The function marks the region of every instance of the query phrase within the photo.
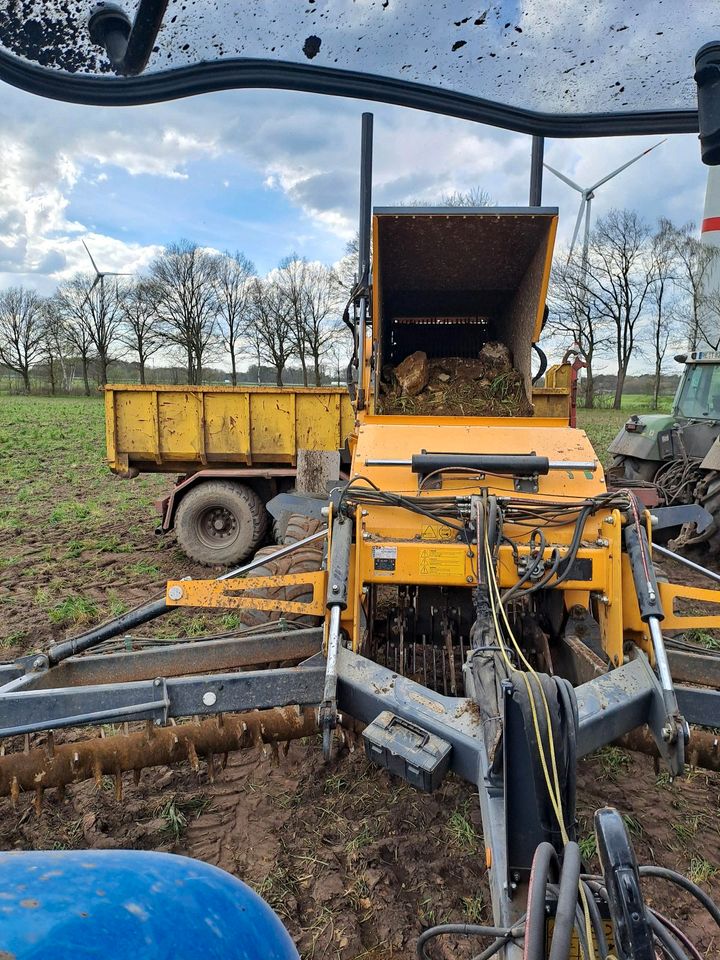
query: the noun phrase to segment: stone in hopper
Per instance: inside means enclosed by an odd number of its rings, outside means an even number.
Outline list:
[[[495,341],[489,341],[481,349],[479,355],[480,358],[490,363],[500,372],[512,368],[512,364],[511,355],[508,347],[503,343]]]
[[[422,351],[417,351],[407,357],[395,368],[394,375],[402,390],[402,396],[416,396],[428,385],[429,369],[427,355]]]

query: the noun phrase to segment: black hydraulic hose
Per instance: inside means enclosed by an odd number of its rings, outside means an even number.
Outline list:
[[[679,886],[688,892],[703,905],[714,921],[720,928],[720,910],[710,896],[698,886],[686,877],[668,868],[651,865],[645,865],[638,868],[641,877],[648,876],[666,880]]]
[[[67,658],[87,650],[105,641],[151,621],[176,608],[168,606],[164,597],[143,605],[78,636],[56,644],[51,647],[48,652],[48,659],[51,666],[59,663]]]
[[[704,960],[694,945],[682,931],[666,917],[657,911],[651,908],[651,911],[658,920],[688,953],[690,960]]]
[[[552,868],[557,878],[559,872],[559,861],[554,847],[548,842],[542,842],[536,849],[532,862],[528,888],[527,909],[523,960],[544,960],[545,954],[546,890]]]
[[[646,908],[645,914],[648,924],[656,939],[660,944],[664,952],[673,960],[690,960],[687,954],[663,924],[658,919],[651,910]]]
[[[528,557],[528,561],[526,569],[516,583],[505,592],[500,600],[504,606],[511,598],[517,594],[525,583],[530,579],[537,569],[540,564],[544,562],[544,553],[546,545],[546,539],[543,531],[536,527],[531,533],[530,538],[530,545],[531,551]],[[534,554],[536,540],[539,540],[539,546]]]
[[[565,845],[563,858],[555,921],[549,955],[549,960],[568,960],[575,923],[576,908],[578,895],[578,887],[581,870],[581,856],[579,847],[576,843],[571,841]]]
[[[609,952],[609,947],[602,918],[594,894],[586,882],[581,880],[581,884],[584,890],[594,934],[600,953],[600,960],[607,960]]]
[[[575,810],[577,767],[577,732],[579,724],[577,701],[571,684],[564,678],[554,677],[557,693],[563,707],[565,726],[565,742],[567,746],[567,762],[565,779],[567,784],[565,808]],[[573,829],[574,824],[567,824],[568,829]]]
[[[418,939],[416,946],[416,954],[417,960],[430,960],[425,950],[426,943],[440,936],[449,935],[492,937],[506,941],[522,934],[522,928],[518,926],[514,928],[503,928],[471,924],[457,923],[448,923],[429,928],[422,933]]]

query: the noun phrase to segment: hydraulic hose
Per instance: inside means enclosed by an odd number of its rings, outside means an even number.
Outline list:
[[[673,960],[691,960],[679,944],[666,928],[658,919],[651,910],[646,909],[645,913],[648,924],[655,938],[660,944],[664,952]]]
[[[549,955],[549,960],[568,960],[572,939],[578,895],[578,888],[582,864],[579,846],[575,842],[571,841],[565,845],[561,874],[555,921]]]
[[[594,936],[597,942],[600,954],[600,960],[607,960],[609,952],[609,947],[603,922],[594,895],[587,882],[580,880],[585,891],[587,903],[590,915]]]
[[[537,847],[532,862],[528,889],[527,912],[523,960],[544,960],[545,954],[546,889],[552,868],[557,877],[559,870],[559,863],[555,849],[549,842],[543,842]]]
[[[418,939],[416,946],[416,954],[417,960],[431,960],[425,950],[425,946],[432,940],[440,936],[449,935],[491,937],[504,942],[522,936],[523,930],[521,925],[511,928],[506,928],[460,923],[448,923],[429,928],[422,933]]]
[[[651,865],[647,865],[638,867],[641,878],[647,876],[666,880],[679,886],[688,892],[703,905],[714,921],[720,928],[720,910],[710,896],[688,878],[668,868]]]

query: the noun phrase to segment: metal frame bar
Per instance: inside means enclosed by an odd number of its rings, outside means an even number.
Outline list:
[[[699,132],[697,109],[610,113],[580,113],[569,115],[546,113],[506,105],[471,95],[402,80],[333,68],[249,58],[211,62],[119,80],[115,77],[84,77],[40,67],[0,50],[0,79],[29,93],[67,102],[99,106],[125,106],[155,103],[228,89],[287,89],[387,103],[459,118],[532,135],[557,138],[577,138]]]

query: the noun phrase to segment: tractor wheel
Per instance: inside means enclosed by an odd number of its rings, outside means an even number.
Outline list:
[[[256,492],[249,487],[232,481],[219,480],[202,482],[183,497],[176,515],[175,528],[178,543],[187,556],[199,563],[207,566],[235,564],[249,555],[263,539],[267,531],[268,516],[263,502]]]
[[[720,553],[720,472],[711,470],[700,486],[698,501],[713,517],[714,521],[709,530],[703,534],[703,539],[708,545],[709,550],[713,553]]]
[[[298,549],[276,560],[269,560],[255,568],[248,575],[253,577],[272,576],[313,572],[321,569],[324,549],[324,541],[320,540]],[[304,626],[316,626],[322,621],[322,617],[246,608],[240,608],[237,613],[244,626],[256,626],[282,619],[291,620]],[[267,590],[248,591],[245,595],[267,599],[288,600],[302,602],[311,598],[311,590],[301,584]],[[288,532],[293,531],[294,540],[288,542],[295,542],[308,536],[320,528],[319,522],[310,518],[292,515],[288,523]],[[255,554],[255,558],[269,557],[279,549],[277,545],[264,546]]]

